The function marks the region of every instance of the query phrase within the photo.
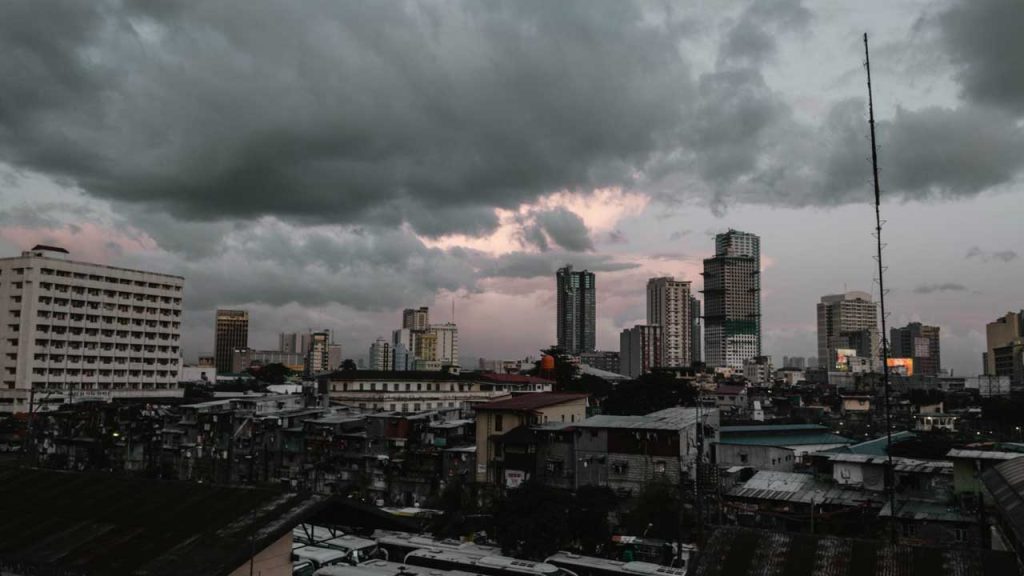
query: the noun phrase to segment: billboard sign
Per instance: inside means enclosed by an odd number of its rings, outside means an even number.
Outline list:
[[[851,359],[857,356],[857,351],[854,349],[845,348],[835,349],[835,370],[843,372],[850,371]]]
[[[908,377],[913,375],[913,358],[887,358],[887,364],[891,372]]]

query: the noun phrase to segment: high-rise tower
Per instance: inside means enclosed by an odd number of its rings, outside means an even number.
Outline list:
[[[817,309],[818,367],[836,370],[837,354],[836,350],[849,348],[856,350],[856,356],[869,358],[873,366],[877,366],[880,348],[878,325],[878,303],[871,300],[871,295],[861,291],[851,291],[843,294],[829,295],[822,297]]]
[[[236,310],[218,309],[216,313],[215,336],[215,362],[218,373],[230,373],[232,369],[232,361],[234,349],[248,348],[248,336],[249,314],[244,310]]]
[[[712,367],[730,367],[738,370],[742,369],[744,360],[762,355],[761,349],[760,264],[760,238],[754,234],[733,230],[715,236],[716,252],[714,257],[704,260],[704,278],[705,362]]]
[[[567,265],[556,272],[557,291],[557,344],[564,352],[575,355],[584,352],[593,352],[596,348],[596,298],[595,275],[587,271],[573,271],[572,266]]]
[[[661,325],[661,359],[662,365],[671,367],[690,366],[692,362],[691,333],[691,300],[690,289],[692,284],[688,281],[676,280],[671,277],[650,278],[647,285],[647,325]]]

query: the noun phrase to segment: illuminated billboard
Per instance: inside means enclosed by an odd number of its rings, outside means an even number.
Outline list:
[[[913,376],[913,358],[887,358],[887,364],[891,372],[897,374],[904,376]]]
[[[857,357],[857,351],[854,349],[842,348],[835,350],[835,367],[836,371],[846,372],[850,370],[851,358]]]

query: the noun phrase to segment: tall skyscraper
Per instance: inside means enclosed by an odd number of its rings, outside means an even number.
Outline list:
[[[35,402],[87,397],[106,399],[113,397],[154,396],[165,390],[167,397],[180,396],[181,361],[180,344],[182,300],[184,281],[182,277],[71,260],[69,252],[63,248],[38,245],[18,256],[0,259],[0,336],[0,412],[29,412],[30,390],[36,389]]]
[[[620,334],[620,348],[619,373],[632,378],[636,378],[654,368],[663,366],[662,352],[663,348],[662,340],[663,328],[659,325],[637,325],[632,328],[623,330]]]
[[[429,307],[421,307],[417,309],[408,308],[403,311],[403,328],[415,331],[423,331],[429,328]]]
[[[232,361],[234,350],[248,348],[248,338],[249,316],[248,312],[244,310],[217,309],[216,314],[215,337],[215,362],[218,373],[230,373],[232,368]]]
[[[587,271],[573,271],[572,266],[567,265],[556,272],[557,293],[557,346],[568,354],[577,355],[583,352],[592,352],[596,350],[596,298],[595,275]]]
[[[938,375],[941,369],[940,344],[940,328],[936,326],[927,326],[915,321],[902,328],[891,328],[890,333],[890,356],[898,358],[913,358],[913,373],[918,375],[933,376]]]
[[[984,355],[985,365],[985,374],[991,376],[1006,376],[1010,378],[1011,388],[1016,391],[1024,386],[1024,310],[1016,313],[1010,311],[1004,316],[986,325],[987,351]]]
[[[676,280],[672,277],[650,278],[647,284],[647,325],[658,325],[662,327],[661,338],[662,350],[661,355],[662,365],[671,367],[690,366],[692,361],[691,334],[692,329],[690,281]]]
[[[702,348],[701,303],[699,299],[691,295],[690,300],[690,327],[691,363],[704,362]]]
[[[369,370],[390,371],[394,369],[393,349],[391,343],[387,341],[382,337],[378,337],[374,343],[370,345],[369,354]]]
[[[817,306],[818,367],[833,370],[842,370],[843,366],[837,366],[837,350],[854,349],[858,357],[867,357],[873,367],[878,367],[880,350],[878,324],[878,303],[872,301],[870,293],[859,291],[853,291],[840,294],[823,296]]]
[[[744,360],[762,355],[761,347],[760,264],[760,238],[754,234],[732,230],[715,236],[716,252],[714,257],[704,260],[704,330],[705,362],[712,367],[728,367],[742,371]]]

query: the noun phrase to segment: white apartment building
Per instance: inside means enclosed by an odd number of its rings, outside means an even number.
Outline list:
[[[392,345],[382,337],[378,337],[370,347],[369,352],[369,369],[377,371],[386,371],[394,369],[394,361]]]
[[[323,389],[329,396],[331,401],[366,410],[409,413],[425,410],[450,409],[470,410],[476,404],[528,392],[550,392],[554,382],[532,376],[518,375],[473,373],[457,373],[441,371],[398,371],[358,370],[354,371],[339,371],[320,378]]]
[[[182,366],[180,348],[182,300],[184,281],[182,277],[70,260],[66,249],[39,245],[17,257],[0,259],[0,412],[28,412],[31,403],[42,406],[85,398],[144,397],[171,397],[182,396],[179,374]]]
[[[661,343],[662,347],[661,358],[662,365],[671,367],[690,366],[692,362],[692,352],[691,339],[692,331],[690,281],[676,280],[672,277],[650,278],[647,285],[647,325],[661,325]]]
[[[428,331],[436,337],[435,346],[435,355],[433,359],[440,363],[441,367],[448,366],[459,366],[458,333],[457,326],[453,323],[446,323],[444,324],[435,324],[431,325]]]

